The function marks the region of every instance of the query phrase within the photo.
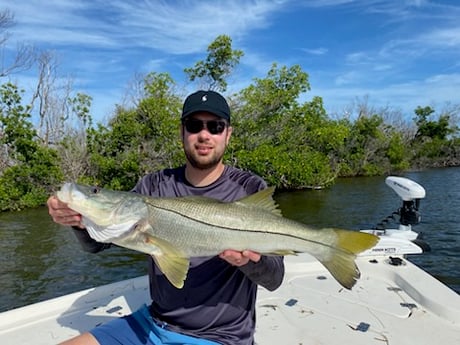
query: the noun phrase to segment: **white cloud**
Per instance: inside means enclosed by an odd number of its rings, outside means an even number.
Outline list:
[[[206,48],[218,34],[226,34],[233,38],[234,49],[242,49],[245,54],[229,82],[229,93],[247,86],[255,77],[264,78],[275,60],[279,66],[301,64],[310,76],[311,94],[324,97],[326,106],[339,105],[365,95],[378,102],[412,107],[412,103],[427,104],[426,100],[449,99],[455,103],[459,98],[452,92],[459,89],[458,77],[460,36],[458,21],[460,7],[427,1],[341,0],[324,0],[297,2],[292,0],[272,1],[266,0],[202,1],[180,0],[171,1],[149,0],[116,0],[108,2],[101,0],[55,0],[51,2],[30,0],[7,5],[16,16],[17,25],[10,30],[15,41],[33,43],[42,49],[55,51],[62,58],[64,73],[75,76],[75,85],[92,96],[95,104],[101,113],[122,99],[122,90],[135,72],[167,71],[176,79],[182,75],[183,68],[206,56]],[[312,15],[325,13],[329,21],[337,20],[346,30],[335,32],[337,26],[329,26],[326,35],[321,31],[313,31],[308,21],[298,23],[304,26],[283,36],[286,27],[292,27],[291,18]],[[313,21],[313,25],[322,25]]]
[[[78,1],[58,0],[48,4],[41,1],[31,0],[23,4],[15,4],[10,10],[19,12],[17,19],[18,25],[13,30],[18,41],[28,41],[49,45],[76,45],[86,47],[144,47],[174,54],[183,54],[203,51],[212,40],[220,34],[226,34],[237,38],[243,36],[253,29],[266,27],[269,23],[267,18],[283,5],[284,1],[251,1],[239,0],[230,2],[224,1],[160,1],[156,0],[136,1],[114,1],[110,2],[92,1]]]
[[[365,52],[361,51],[359,52],[353,52],[346,55],[345,59],[346,63],[351,64],[361,64],[369,62],[371,60],[368,52]]]
[[[266,75],[266,74],[272,66],[273,62],[270,58],[256,53],[251,51],[247,52],[245,50],[245,55],[241,58],[241,63],[248,67],[254,71],[254,76]]]
[[[460,26],[455,27],[451,27],[433,30],[433,31],[422,34],[417,39],[418,42],[428,45],[432,46],[450,48],[460,48]]]
[[[389,106],[395,109],[401,109],[406,116],[412,116],[414,109],[418,106],[424,106],[429,105],[434,106],[437,111],[444,104],[451,102],[455,103],[459,103],[458,91],[460,88],[460,73],[452,74],[438,74],[425,79],[414,79],[403,82],[390,84],[380,88],[377,87],[359,86],[359,84],[345,85],[348,87],[340,87],[344,84],[339,83],[337,87],[331,88],[326,85],[316,86],[313,83],[312,94],[323,97],[326,109],[331,113],[339,113],[350,105],[354,99],[362,97],[368,97],[370,104],[379,107]]]
[[[321,47],[317,47],[319,48],[314,48],[310,49],[306,48],[300,49],[303,51],[308,54],[315,55],[323,55],[327,54],[329,50],[327,48]]]

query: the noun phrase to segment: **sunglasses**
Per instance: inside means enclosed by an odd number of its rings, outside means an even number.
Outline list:
[[[185,120],[184,125],[188,132],[194,134],[201,132],[205,127],[209,132],[209,133],[213,135],[220,134],[224,131],[227,125],[226,121],[220,120],[216,120],[204,121],[196,119]]]

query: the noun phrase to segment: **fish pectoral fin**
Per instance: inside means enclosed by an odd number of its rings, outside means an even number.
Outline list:
[[[152,256],[155,262],[166,277],[172,285],[179,289],[180,289],[184,286],[184,282],[186,278],[189,267],[189,260],[188,258],[172,256],[162,255],[160,256]]]
[[[189,268],[189,258],[169,242],[152,236],[149,237],[149,242],[156,246],[160,250],[160,254],[152,255],[153,259],[161,271],[166,277],[172,285],[179,289],[183,287]]]

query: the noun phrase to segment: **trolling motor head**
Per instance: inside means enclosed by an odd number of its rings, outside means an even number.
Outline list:
[[[379,243],[374,247],[369,250],[362,253],[362,255],[394,255],[417,254],[431,250],[426,242],[422,240],[417,232],[412,231],[412,226],[421,222],[421,216],[419,212],[420,200],[425,197],[425,190],[422,186],[411,180],[403,177],[390,176],[386,178],[385,183],[399,195],[403,201],[402,206],[390,216],[377,225],[377,227],[371,230],[361,230],[361,231],[374,234],[380,237]],[[395,220],[394,215],[399,215],[399,229],[388,229],[387,224],[389,220]]]
[[[390,176],[386,178],[385,183],[397,193],[403,199],[403,204],[397,213],[400,217],[400,226],[409,227],[409,230],[411,226],[420,223],[421,217],[419,212],[420,200],[426,196],[425,189],[417,183],[409,179],[402,177]]]

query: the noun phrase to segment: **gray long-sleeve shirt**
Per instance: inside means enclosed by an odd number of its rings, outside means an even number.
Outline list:
[[[152,299],[151,312],[159,320],[167,323],[170,329],[183,333],[215,341],[224,344],[253,344],[255,324],[255,306],[258,284],[272,291],[281,284],[284,274],[284,263],[282,257],[272,256],[263,256],[258,263],[250,262],[246,265],[238,268],[217,257],[207,257],[191,258],[189,273],[182,289],[177,289],[172,286],[149,256],[150,295]],[[231,167],[227,166],[220,178],[211,185],[204,187],[194,187],[186,181],[184,167],[164,170],[144,176],[132,191],[155,197],[175,197],[193,195],[200,195],[228,202],[237,200],[267,187],[265,183],[259,176]],[[75,231],[85,250],[93,252],[105,249],[106,245],[92,241],[85,231]]]

